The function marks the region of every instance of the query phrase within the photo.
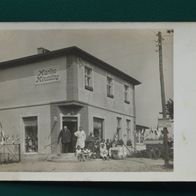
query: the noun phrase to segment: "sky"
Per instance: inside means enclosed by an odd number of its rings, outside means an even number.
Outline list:
[[[157,121],[160,116],[158,112],[161,112],[161,95],[159,73],[159,62],[156,44],[157,37],[156,35],[159,30],[153,29],[78,29],[64,29],[60,30],[0,30],[0,62],[13,59],[35,54],[37,53],[37,47],[43,47],[50,50],[54,50],[72,46],[76,46],[84,50],[123,71],[141,82],[143,84],[136,86],[135,90],[136,106],[136,123],[154,128],[157,126]],[[166,100],[170,98],[173,99],[173,35],[167,33],[166,29],[161,29],[164,38],[163,45],[163,61],[165,86]]]

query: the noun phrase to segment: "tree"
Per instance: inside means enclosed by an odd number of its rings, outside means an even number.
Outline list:
[[[173,120],[174,110],[174,104],[172,99],[169,99],[166,104],[166,109],[167,113],[169,116],[169,118]]]

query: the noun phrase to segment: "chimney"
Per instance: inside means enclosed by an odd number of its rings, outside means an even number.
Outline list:
[[[42,47],[38,47],[40,48],[37,48],[37,53],[40,54],[44,54],[49,52],[51,51]]]

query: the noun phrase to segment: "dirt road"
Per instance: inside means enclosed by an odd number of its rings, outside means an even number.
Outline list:
[[[104,161],[100,159],[87,161],[83,162],[73,161],[60,162],[40,161],[35,161],[37,160],[31,161],[23,161],[19,163],[3,164],[0,165],[0,172],[55,172],[61,172],[59,171],[68,172],[147,172],[151,171],[156,172],[170,172],[174,170],[170,169],[165,169],[163,166],[163,160],[154,160],[143,158],[128,158],[124,160],[110,160]]]

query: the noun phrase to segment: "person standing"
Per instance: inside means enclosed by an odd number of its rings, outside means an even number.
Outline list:
[[[86,135],[85,132],[82,127],[79,127],[79,130],[74,133],[74,134],[77,138],[76,147],[79,146],[81,147],[79,148],[83,149],[85,146]]]
[[[69,145],[71,141],[71,133],[69,129],[68,130],[67,126],[64,126],[62,130],[60,132],[58,138],[58,145],[60,140],[61,140],[62,146],[62,153],[68,153]]]

